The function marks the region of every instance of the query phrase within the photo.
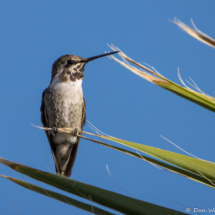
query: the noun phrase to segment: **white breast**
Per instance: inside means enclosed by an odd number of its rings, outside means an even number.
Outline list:
[[[74,82],[70,81],[66,82],[60,82],[60,80],[58,77],[58,75],[56,75],[53,80],[49,87],[49,89],[51,92],[53,91],[60,96],[61,96],[62,99],[69,99],[74,104],[78,103],[83,100],[83,99],[82,80],[77,80]]]
[[[73,118],[70,113],[72,104],[73,105],[83,105],[83,101],[82,80],[77,80],[74,82],[70,81],[66,82],[60,82],[60,80],[57,74],[49,87],[49,91],[53,92],[56,98],[58,98],[61,102],[61,108],[63,112],[61,116],[62,117],[60,121],[63,122],[63,127],[69,127],[76,128],[80,131],[81,122],[73,122]],[[54,141],[55,143],[59,144],[65,141],[69,142],[70,143],[75,143],[77,138],[69,134],[59,133],[59,134],[55,136]],[[80,111],[76,112],[76,115],[82,113],[82,109],[80,108],[79,107]]]

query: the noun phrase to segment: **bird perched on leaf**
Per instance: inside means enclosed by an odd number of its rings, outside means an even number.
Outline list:
[[[118,51],[87,58],[83,58],[73,55],[66,55],[62,56],[55,61],[52,67],[52,75],[49,87],[45,89],[42,95],[41,114],[41,120],[44,127],[53,128],[52,131],[45,131],[48,139],[55,163],[56,172],[61,175],[69,177],[71,173],[76,157],[80,139],[77,135],[78,131],[82,131],[84,125],[86,121],[86,115],[85,111],[86,107],[84,98],[83,96],[82,83],[84,75],[84,67],[86,63],[95,59],[117,53]],[[71,134],[61,133],[58,132],[58,128],[73,128]]]

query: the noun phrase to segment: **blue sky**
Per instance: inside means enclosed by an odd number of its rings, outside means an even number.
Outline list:
[[[51,74],[51,66],[58,57],[65,54],[72,54],[87,58],[111,50],[106,44],[111,42],[129,56],[139,62],[145,62],[155,67],[161,74],[178,83],[177,70],[179,66],[181,75],[185,79],[192,78],[205,93],[215,96],[214,83],[215,78],[214,67],[214,49],[199,42],[189,36],[169,21],[176,17],[190,26],[191,17],[199,29],[215,39],[215,30],[213,26],[215,1],[146,1],[142,0],[130,1],[125,0],[93,1],[82,0],[76,1],[63,0],[59,1],[24,0],[16,1],[0,1],[0,59],[1,64],[0,97],[1,101],[0,112],[1,137],[0,150],[1,157],[18,162],[46,171],[52,172],[49,165],[54,169],[54,164],[47,139],[44,132],[31,126],[31,124],[40,125],[40,108],[42,91],[49,85]],[[116,137],[180,153],[178,149],[160,137],[162,135],[189,152],[201,158],[214,162],[215,138],[215,126],[214,113],[158,87],[140,78],[106,57],[92,62],[86,65],[83,86],[86,108],[87,119],[102,131]],[[175,174],[159,170],[148,163],[85,140],[81,140],[77,158],[73,171],[72,178],[76,180],[127,195],[123,190],[119,188],[111,178],[106,169],[106,163],[112,175],[120,186],[137,198],[149,202],[185,212],[185,207],[196,208],[203,208],[214,207],[214,190],[208,187]],[[88,213],[25,189],[4,179],[0,178],[1,199],[0,206],[0,214],[67,214],[86,214]],[[21,175],[0,164],[0,174],[11,176],[23,180]],[[39,185],[38,183],[24,176],[24,180]],[[87,124],[83,130],[92,132]],[[45,188],[51,188],[43,184]]]

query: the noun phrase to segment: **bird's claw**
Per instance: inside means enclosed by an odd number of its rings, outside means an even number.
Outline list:
[[[72,130],[71,133],[73,136],[77,136],[78,132],[78,129],[76,128]]]
[[[58,128],[57,127],[53,127],[53,131],[55,134],[59,133]]]

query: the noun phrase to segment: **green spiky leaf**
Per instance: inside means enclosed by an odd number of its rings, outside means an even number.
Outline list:
[[[78,208],[94,214],[101,215],[113,215],[113,213],[111,213],[102,209],[99,208],[92,205],[88,204],[82,202],[71,198],[61,194],[57,193],[29,183],[19,180],[18,179],[5,176],[0,176],[7,179],[21,186],[34,192],[36,192],[46,196],[62,202]]]
[[[6,165],[16,171],[35,179],[50,185],[67,192],[71,193],[75,195],[86,199],[120,212],[126,214],[145,215],[143,214],[152,215],[171,215],[184,214],[184,213],[173,210],[139,200],[126,196],[113,192],[100,188],[93,186],[77,181],[49,173],[45,172],[26,166],[0,158],[0,162]]]
[[[157,160],[149,157],[147,156],[141,155],[137,153],[131,152],[133,151],[126,150],[122,148],[113,146],[105,143],[88,138],[84,137],[81,138],[83,138],[99,144],[104,146],[121,152],[126,154],[137,158],[148,162],[155,165],[163,168],[168,171],[176,173],[185,177],[203,184],[215,189],[215,187],[210,181],[198,174],[179,168]],[[124,143],[123,140],[121,140],[119,141]],[[119,140],[120,139],[117,139],[117,143]],[[127,143],[126,146],[129,146]]]
[[[98,135],[102,138],[113,141],[132,148],[148,154],[154,157],[169,163],[194,174],[204,178],[212,185],[210,186],[214,186],[215,180],[215,163],[187,156],[172,152],[153,147],[124,140],[112,137]],[[194,178],[193,176],[193,180],[196,180],[195,176]],[[187,176],[189,177],[188,173]]]

